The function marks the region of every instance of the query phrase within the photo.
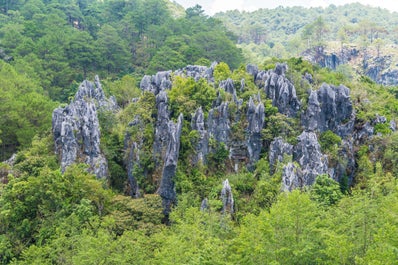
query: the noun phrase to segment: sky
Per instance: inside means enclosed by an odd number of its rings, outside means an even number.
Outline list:
[[[194,6],[197,4],[201,5],[208,15],[212,15],[218,12],[230,10],[253,11],[260,8],[267,8],[271,9],[280,6],[292,6],[315,7],[326,7],[331,4],[338,5],[345,5],[343,4],[358,2],[362,4],[367,5],[384,8],[389,10],[398,12],[398,0],[383,0],[379,1],[371,0],[285,0],[281,1],[271,0],[173,0],[186,8]]]

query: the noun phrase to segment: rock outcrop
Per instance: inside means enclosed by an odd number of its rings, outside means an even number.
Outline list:
[[[269,149],[269,157],[270,171],[272,175],[275,171],[277,163],[280,163],[284,161],[285,156],[292,156],[293,152],[293,145],[290,144],[285,142],[282,138],[283,137],[276,137],[271,143]]]
[[[302,123],[306,130],[323,132],[328,130],[332,131],[343,138],[352,134],[354,125],[355,116],[353,112],[353,106],[350,97],[350,92],[348,88],[342,85],[338,86],[329,85],[324,83],[318,90],[312,90],[309,97],[307,110],[302,116]]]
[[[168,133],[169,133],[167,149],[164,159],[164,163],[163,168],[161,182],[159,190],[159,193],[162,199],[163,212],[166,217],[170,214],[171,208],[176,202],[176,194],[174,182],[174,179],[176,172],[179,154],[180,140],[183,118],[182,114],[178,117],[178,121],[176,124],[169,120],[168,127]]]
[[[282,169],[282,177],[283,189],[291,191],[293,189],[311,185],[314,183],[316,177],[321,174],[328,174],[328,159],[326,155],[322,154],[315,132],[307,132],[305,131],[299,136],[297,145],[293,146],[285,142],[282,138],[278,137],[271,143],[269,150],[269,158],[271,174],[275,173],[277,162],[287,162]],[[285,156],[292,156],[292,162],[284,161]]]
[[[107,162],[100,149],[100,129],[98,119],[98,109],[107,110],[115,110],[117,107],[114,98],[106,99],[103,92],[98,76],[96,76],[94,84],[86,80],[82,82],[73,100],[68,106],[55,109],[52,116],[52,128],[55,144],[55,152],[60,156],[61,166],[62,173],[70,165],[76,162],[83,162],[89,165],[89,170],[99,178],[106,178],[108,174],[108,169]]]
[[[259,159],[262,148],[262,141],[261,132],[263,128],[264,124],[265,117],[264,106],[262,102],[258,103],[256,107],[251,96],[247,108],[247,112],[246,117],[248,121],[247,134],[247,147],[249,156],[250,164],[254,165]]]
[[[215,141],[225,143],[225,145],[228,141],[230,134],[230,122],[229,115],[228,102],[222,102],[220,106],[214,108],[209,111],[207,123],[208,129],[209,137],[212,137]]]
[[[178,76],[190,77],[194,78],[195,82],[202,78],[206,79],[209,82],[214,82],[214,78],[213,75],[214,69],[218,63],[217,62],[213,62],[210,67],[195,65],[189,65],[184,68],[177,70],[174,74]]]
[[[316,134],[313,132],[303,132],[298,138],[298,144],[294,146],[293,151],[293,161],[296,161],[300,166],[302,173],[302,184],[307,186],[313,184],[315,180],[316,176],[328,173],[328,161],[327,157],[321,151]]]
[[[221,197],[223,205],[222,213],[228,213],[233,214],[234,212],[234,201],[232,191],[232,189],[229,183],[228,179],[226,179],[223,183],[223,187],[221,191]]]
[[[165,91],[161,91],[157,94],[156,99],[157,117],[155,126],[154,145],[153,145],[155,161],[156,165],[159,165],[163,160],[162,158],[166,150],[168,144],[170,132],[169,134],[169,128],[170,114],[168,108],[168,100],[167,95]]]
[[[258,73],[256,79],[256,83],[262,84],[264,81],[264,91],[266,94],[267,98],[271,99],[273,106],[277,107],[280,113],[284,114],[290,117],[295,117],[300,109],[300,103],[296,95],[296,91],[294,85],[286,78],[285,73],[287,70],[287,65],[278,63],[274,70],[270,70],[266,72],[263,71]]]
[[[197,131],[198,135],[197,143],[196,144],[195,149],[196,153],[192,161],[195,165],[199,163],[205,164],[205,158],[208,153],[208,142],[209,140],[207,130],[205,129],[204,114],[201,107],[199,107],[194,114],[191,121],[191,129]]]
[[[282,172],[282,190],[287,191],[291,191],[297,188],[299,188],[303,187],[305,182],[303,178],[303,174],[301,168],[295,163],[289,162],[283,167]]]
[[[148,91],[153,93],[155,95],[159,94],[160,91],[163,91],[167,89],[170,89],[172,85],[171,78],[171,71],[161,71],[163,72],[159,72],[155,75],[150,76],[146,74],[143,78],[140,83],[140,89],[144,91]]]

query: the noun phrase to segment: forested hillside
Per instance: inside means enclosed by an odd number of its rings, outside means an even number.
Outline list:
[[[216,14],[215,17],[223,21],[226,27],[238,36],[238,46],[242,48],[247,62],[261,63],[263,59],[273,57],[282,58],[302,56],[307,59],[324,67],[346,72],[351,68],[360,74],[368,76],[378,83],[386,85],[397,85],[398,62],[397,45],[398,19],[396,14],[384,9],[366,6],[356,3],[339,6],[331,5],[325,8],[281,7],[274,9],[262,9],[251,12],[230,11],[223,13]]]
[[[161,70],[176,69],[195,62],[208,64],[212,61],[224,61],[236,68],[242,61],[241,51],[235,47],[233,35],[229,34],[218,20],[205,17],[199,7],[189,9],[185,12],[170,2],[154,0],[146,1],[48,1],[37,0],[21,1],[7,1],[0,3],[0,79],[1,96],[7,103],[0,106],[1,113],[9,113],[0,120],[0,138],[3,142],[0,154],[2,161],[18,148],[27,146],[34,134],[50,127],[51,110],[55,105],[49,101],[68,102],[77,90],[78,84],[87,77],[93,78],[95,74],[110,81],[125,76],[136,77],[137,83],[144,73],[154,73]],[[30,102],[30,97],[35,98],[34,102]],[[21,93],[25,97],[15,97]]]
[[[234,43],[257,41],[229,32],[218,19],[205,16],[199,5],[185,10],[173,3],[161,0],[49,1],[2,1],[0,32],[0,145],[0,264],[396,264],[398,257],[398,87],[378,84],[362,73],[319,66],[300,57],[267,59],[265,54],[254,64],[244,64],[242,52]],[[267,26],[282,29],[284,22],[268,21]],[[339,13],[340,7],[330,7],[324,11]],[[364,7],[359,6],[356,12],[361,16]],[[308,27],[308,33],[316,34],[315,28]]]

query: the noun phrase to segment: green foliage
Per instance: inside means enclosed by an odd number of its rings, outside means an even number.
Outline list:
[[[124,107],[130,103],[133,98],[137,98],[141,95],[141,91],[136,85],[136,80],[130,75],[125,75],[119,80],[112,82],[108,84],[109,88],[110,94],[115,97],[117,102],[119,106]]]
[[[170,101],[170,108],[172,112],[172,116],[177,117],[181,112],[186,119],[190,120],[191,115],[200,107],[202,107],[203,111],[206,112],[211,108],[213,101],[216,97],[216,91],[205,79],[201,79],[197,82],[192,78],[186,78],[176,76],[173,81],[173,85],[172,89],[168,92],[168,96]]]
[[[79,166],[70,166],[63,176],[58,170],[54,170],[44,167],[37,176],[24,175],[18,178],[12,179],[2,192],[0,200],[1,201],[0,216],[1,221],[0,232],[5,236],[4,240],[10,240],[12,246],[11,250],[14,256],[20,254],[24,246],[32,244],[36,242],[45,242],[50,239],[55,232],[58,224],[62,219],[74,214],[79,214],[80,205],[87,202],[88,212],[91,214],[100,216],[104,214],[104,209],[109,202],[110,193],[102,188],[102,184],[94,176],[87,173],[86,168]],[[82,216],[81,225],[91,225],[86,217]]]
[[[52,102],[49,98],[44,95],[43,91],[34,80],[29,79],[27,75],[17,73],[14,67],[4,62],[0,61],[0,113],[2,113],[0,121],[0,138],[4,146],[0,154],[0,160],[5,160],[19,147],[26,147],[30,144],[33,137],[37,134],[45,132],[51,125],[51,116],[52,110],[56,107],[56,103]]]
[[[338,183],[325,174],[324,174],[317,176],[317,177],[314,184],[313,185],[310,190],[310,194],[311,198],[317,201],[320,205],[327,206],[327,207],[335,204],[344,196],[341,192],[339,183]]]
[[[223,63],[225,62],[221,62],[214,68],[214,72],[213,74],[214,78],[217,83],[224,80],[228,79],[231,75],[231,71],[228,65],[229,64]]]
[[[342,140],[341,137],[340,137],[329,130],[327,130],[321,134],[319,141],[323,152],[331,152],[337,146],[339,146]]]

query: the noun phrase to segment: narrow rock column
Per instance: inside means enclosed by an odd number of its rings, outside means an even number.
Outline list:
[[[178,158],[179,155],[180,139],[183,117],[180,113],[177,124],[171,121],[168,123],[168,127],[169,139],[166,153],[164,163],[161,182],[159,190],[159,193],[162,199],[163,214],[164,212],[166,222],[168,221],[168,217],[172,207],[176,202],[176,194],[174,182],[174,178],[176,173]]]
[[[222,213],[228,213],[233,214],[234,212],[234,201],[232,191],[232,189],[229,183],[228,179],[226,179],[223,183],[223,187],[221,191],[221,197],[223,204],[223,208]]]

